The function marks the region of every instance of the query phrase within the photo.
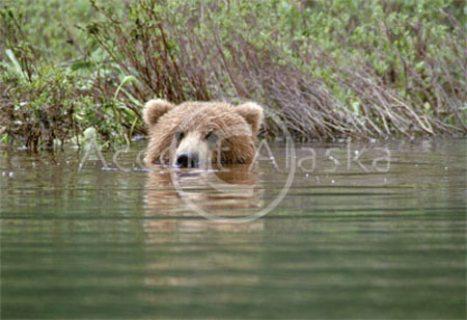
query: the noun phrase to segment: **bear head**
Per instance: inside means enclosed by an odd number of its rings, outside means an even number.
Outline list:
[[[255,154],[255,141],[263,119],[263,108],[254,102],[249,102],[236,106],[222,102],[187,102],[177,105],[164,100],[149,100],[145,105],[143,113],[144,120],[148,128],[149,142],[145,158],[146,164],[167,163],[181,167],[197,167],[204,166],[210,163],[225,164],[248,164],[253,161]]]

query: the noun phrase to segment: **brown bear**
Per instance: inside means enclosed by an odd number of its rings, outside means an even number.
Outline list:
[[[255,156],[255,141],[263,119],[263,108],[254,102],[249,102],[236,106],[222,102],[186,102],[176,105],[164,100],[157,99],[148,101],[145,105],[143,115],[144,120],[148,128],[149,142],[144,161],[147,165],[169,161],[173,165],[180,167],[197,167],[204,166],[210,163],[231,164],[248,164],[252,162]]]

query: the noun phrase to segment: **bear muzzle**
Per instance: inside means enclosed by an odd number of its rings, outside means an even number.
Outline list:
[[[202,134],[197,131],[191,131],[193,132],[188,132],[182,136],[178,146],[175,151],[173,159],[173,163],[176,167],[187,168],[196,168],[205,167],[211,160],[211,155],[212,151],[210,149],[209,144],[206,140],[202,138]]]
[[[176,162],[176,166],[182,168],[198,168],[199,166],[199,157],[197,153],[183,153],[179,155],[177,155]]]

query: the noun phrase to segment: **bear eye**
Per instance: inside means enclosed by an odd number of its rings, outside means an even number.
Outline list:
[[[205,137],[205,138],[208,142],[213,144],[217,142],[218,138],[218,137],[215,133],[211,131],[211,132],[208,133]]]
[[[176,140],[179,142],[184,138],[185,134],[184,132],[176,132],[175,135]]]

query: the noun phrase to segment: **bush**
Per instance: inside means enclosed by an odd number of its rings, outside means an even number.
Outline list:
[[[461,23],[464,8],[462,3],[448,0],[420,1],[358,1],[354,0],[318,1],[190,1],[175,0],[169,1],[140,0],[121,6],[91,0],[92,9],[81,10],[87,23],[79,28],[85,32],[75,37],[86,53],[72,63],[79,75],[69,66],[60,68],[71,74],[70,81],[89,83],[88,90],[75,90],[69,95],[80,98],[75,111],[83,116],[74,119],[78,132],[87,126],[94,126],[104,139],[113,140],[114,136],[127,141],[136,132],[142,132],[139,110],[142,102],[155,96],[177,102],[188,100],[255,100],[276,110],[298,139],[333,138],[342,136],[369,137],[432,135],[448,133],[465,134],[466,89],[463,27]],[[44,77],[27,66],[38,65],[31,36],[22,42],[12,38],[7,47],[18,57],[23,70],[40,78]],[[7,102],[19,109],[26,108],[15,100],[7,97]],[[269,124],[265,129],[264,135],[275,135],[275,128]],[[57,54],[62,58],[70,56],[70,52]],[[94,121],[99,113],[104,115],[101,121]],[[104,123],[119,123],[109,129]],[[7,133],[15,135],[8,126]]]
[[[114,66],[100,49],[95,47],[93,52],[81,54],[66,47],[60,51],[60,43],[69,45],[68,33],[59,28],[65,19],[58,21],[51,25],[58,29],[48,28],[38,37],[36,23],[40,22],[43,14],[47,17],[60,11],[46,12],[47,1],[35,3],[41,16],[31,19],[25,13],[32,8],[25,6],[5,7],[0,11],[2,20],[2,59],[0,65],[0,89],[2,96],[2,106],[0,110],[0,141],[5,142],[17,140],[29,149],[36,150],[40,147],[50,149],[71,139],[79,145],[82,132],[89,127],[95,128],[103,140],[111,142],[129,142],[134,133],[142,133],[141,126],[137,128],[136,124],[140,118],[138,109],[126,105],[115,95],[122,90],[118,86],[127,82],[127,77],[113,70]],[[76,37],[88,44],[89,50],[93,48],[91,39],[77,29],[81,35]],[[40,41],[49,44],[50,48],[39,46]],[[64,3],[64,7],[70,7],[71,3]],[[90,12],[92,7],[86,2]],[[49,54],[52,49],[54,54]]]

